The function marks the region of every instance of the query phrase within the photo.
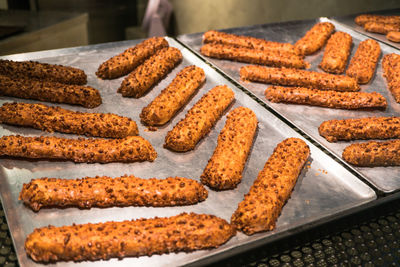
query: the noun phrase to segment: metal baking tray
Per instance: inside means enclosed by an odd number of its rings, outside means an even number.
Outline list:
[[[372,32],[365,31],[363,27],[358,25],[354,22],[355,17],[362,14],[366,14],[387,15],[400,15],[400,9],[395,9],[391,10],[387,10],[371,12],[365,12],[358,14],[345,16],[335,17],[331,17],[332,20],[339,23],[343,24],[343,25],[351,28],[356,31],[369,37],[377,40],[381,42],[385,43],[398,49],[400,49],[400,43],[393,42],[387,39],[385,34],[372,33]]]
[[[0,159],[0,193],[19,261],[21,266],[44,266],[33,262],[24,252],[24,240],[33,229],[51,224],[57,226],[91,222],[120,221],[130,219],[170,216],[185,212],[192,212],[213,214],[228,220],[262,168],[276,145],[287,137],[303,137],[279,119],[191,52],[169,37],[169,44],[180,49],[184,57],[183,62],[147,94],[140,99],[124,98],[116,92],[123,78],[115,80],[100,80],[94,74],[100,63],[140,41],[128,41],[78,48],[61,50],[57,57],[57,51],[51,51],[51,57],[47,57],[47,52],[17,55],[6,58],[17,60],[35,59],[44,62],[70,65],[82,68],[88,75],[88,84],[100,90],[104,102],[101,106],[90,111],[111,112],[133,118],[138,124],[140,135],[150,141],[158,153],[158,158],[152,163],[147,162],[127,164],[118,163],[104,164],[75,164],[70,162],[5,158]],[[219,192],[209,191],[209,197],[203,202],[192,206],[161,208],[131,207],[81,210],[76,208],[58,209],[44,209],[36,213],[25,206],[17,199],[23,183],[29,182],[31,178],[48,177],[59,177],[70,178],[100,175],[106,175],[114,177],[130,174],[145,178],[154,177],[183,176],[198,180],[216,145],[217,136],[225,123],[225,115],[193,151],[185,153],[176,153],[162,148],[165,135],[185,114],[188,109],[207,91],[217,85],[226,84],[235,91],[236,101],[228,110],[241,106],[249,107],[255,112],[259,120],[258,129],[253,147],[243,174],[242,183],[234,190]],[[260,244],[271,242],[278,237],[295,233],[295,229],[329,218],[377,199],[375,192],[341,165],[311,143],[307,141],[311,149],[310,168],[304,168],[300,176],[291,198],[285,206],[274,231],[249,236],[239,233],[229,241],[217,249],[197,251],[190,253],[177,253],[102,261],[74,263],[70,262],[62,262],[48,266],[160,266],[196,265],[229,256]],[[148,131],[139,121],[139,113],[174,77],[184,66],[195,64],[205,70],[207,79],[206,83],[177,116],[169,123],[155,132]],[[32,129],[1,125],[1,135],[15,134],[68,136],[64,134],[51,134]],[[73,110],[86,110],[75,106],[59,105]],[[0,103],[17,100],[1,96]],[[34,102],[26,100],[17,101]]]
[[[334,153],[340,160],[343,149],[351,142],[344,142],[330,143],[318,134],[318,128],[321,123],[326,120],[336,119],[357,118],[371,116],[400,116],[400,104],[396,103],[386,86],[386,82],[382,75],[382,69],[381,62],[379,62],[375,75],[369,84],[361,86],[361,91],[371,92],[376,91],[384,95],[388,102],[388,108],[384,111],[352,111],[300,105],[272,103],[267,100],[264,95],[264,91],[269,85],[261,83],[245,82],[240,80],[239,69],[247,64],[204,57],[223,72],[244,87],[278,113],[303,131],[327,149]],[[353,38],[353,45],[351,56],[353,56],[360,41],[369,38],[338,23],[325,18],[321,18],[316,20],[263,25],[254,26],[243,28],[228,29],[226,32],[242,35],[246,35],[265,39],[275,41],[294,43],[305,34],[306,31],[319,21],[331,21],[335,26],[337,31],[343,31],[349,33]],[[343,163],[347,165],[371,183],[382,192],[389,193],[400,189],[400,167],[383,167],[365,168],[353,167],[343,161]],[[202,33],[179,36],[178,39],[198,53],[201,46],[202,37]],[[322,61],[323,50],[317,53],[304,59],[312,64],[310,70],[321,71],[317,66]],[[397,53],[400,51],[381,43],[382,54]]]

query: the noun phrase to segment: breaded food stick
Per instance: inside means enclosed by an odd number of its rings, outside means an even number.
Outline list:
[[[360,43],[355,53],[355,54],[351,60],[348,68],[345,74],[356,79],[358,83],[363,84],[368,83],[371,79],[375,71],[381,52],[380,46],[378,42],[372,39],[368,39]]]
[[[162,37],[153,37],[147,39],[133,47],[128,48],[123,52],[109,59],[101,64],[97,70],[96,74],[99,78],[106,79],[114,79],[126,75],[135,69],[139,65],[143,63],[146,59],[153,55],[159,50],[169,46],[167,41]]]
[[[223,244],[236,234],[234,227],[224,220],[213,215],[189,213],[182,213],[176,216],[146,219],[128,220],[119,222],[91,223],[59,227],[49,226],[36,229],[26,237],[25,246],[26,253],[35,261],[40,262],[97,260],[115,258],[134,257],[183,251],[187,252],[197,250],[215,248]]]
[[[206,55],[204,56],[220,59],[224,59],[248,63],[272,66],[279,66],[297,68],[304,68],[308,67],[308,63],[304,61],[302,57],[294,53],[290,52],[281,51],[273,50],[259,50],[242,47],[219,44],[209,43],[203,45],[200,49],[201,54]]]
[[[289,43],[284,43],[268,41],[263,39],[246,36],[237,35],[213,30],[209,30],[203,34],[203,43],[216,43],[220,44],[238,46],[243,47],[260,50],[274,50],[290,52],[294,53],[294,46]]]
[[[361,26],[364,26],[366,22],[371,22],[390,23],[400,23],[400,16],[389,16],[377,15],[367,14],[363,14],[358,16],[355,18],[355,23]]]
[[[383,58],[382,62],[383,70],[383,74],[387,81],[388,88],[397,103],[400,103],[400,55],[394,54],[386,54]]]
[[[208,92],[189,110],[184,118],[176,124],[172,130],[167,133],[164,146],[172,150],[181,152],[193,150],[198,142],[207,134],[209,133],[211,129],[222,116],[223,113],[234,100],[234,92],[225,85],[220,86],[216,86]]]
[[[242,178],[242,173],[252,145],[258,122],[255,114],[251,109],[243,107],[238,107],[229,113],[224,127],[218,137],[218,143],[211,158],[209,160],[201,176],[201,182],[213,189],[219,190],[234,189],[240,182]]]
[[[179,72],[172,82],[148,105],[144,107],[140,115],[141,121],[150,126],[163,125],[169,121],[190,99],[201,85],[205,82],[206,77],[203,69],[202,69],[193,65],[184,68],[183,70]]]
[[[310,154],[310,150],[307,144],[303,140],[296,138],[288,138],[277,145],[264,167],[259,173],[248,193],[244,196],[244,200],[239,203],[238,207],[231,218],[231,222],[237,229],[242,231],[247,235],[251,235],[258,232],[273,230],[283,207],[289,198],[299,175]]]
[[[24,61],[20,62],[8,60],[0,60],[0,75],[9,76],[10,78],[17,79],[21,78],[26,79],[42,80],[62,83],[66,84],[83,85],[87,83],[87,77],[84,71],[80,69],[68,66],[58,65],[53,64],[41,63],[34,61]]]
[[[400,23],[395,23],[397,24],[391,23],[372,22],[368,22],[363,25],[364,29],[369,32],[383,34],[388,34],[389,32],[396,31],[400,31]]]
[[[303,55],[310,55],[316,52],[322,48],[325,44],[328,39],[335,29],[335,27],[332,23],[328,22],[321,22],[316,24],[300,39],[295,43],[294,47],[298,54]]]
[[[157,156],[157,153],[149,142],[140,136],[132,136],[121,139],[87,139],[83,138],[73,139],[43,136],[39,137],[25,137],[17,135],[5,136],[0,138],[0,156],[7,156],[37,159],[48,159],[69,160],[74,162],[99,163],[122,162],[149,161],[154,161]]]
[[[319,127],[319,134],[330,142],[335,142],[341,140],[346,141],[364,139],[381,139],[400,138],[400,117],[368,117],[366,118],[324,121]]]
[[[288,68],[272,68],[260,66],[251,65],[245,66],[240,69],[240,79],[245,80],[266,83],[277,85],[295,86],[313,88],[324,90],[347,91],[359,91],[360,88],[355,79],[342,75],[335,75],[326,73]]]
[[[35,211],[39,211],[41,207],[77,207],[81,208],[102,207],[147,206],[160,207],[190,205],[200,202],[206,199],[208,195],[207,191],[201,183],[191,179],[180,177],[169,177],[165,179],[150,178],[146,179],[138,178],[132,175],[126,176],[114,178],[105,176],[87,177],[80,179],[71,179],[49,178],[32,179],[28,184],[24,184],[19,197],[25,204]]]
[[[369,93],[365,92],[346,92],[328,91],[318,90],[300,87],[290,87],[292,88],[277,86],[272,86],[266,89],[265,94],[266,97],[269,101],[277,103],[284,103],[299,104],[332,108],[343,109],[385,109],[387,105],[386,99],[380,94],[376,92]]]
[[[58,131],[56,132],[70,133],[97,137],[122,138],[133,135],[138,135],[138,128],[135,122],[129,118],[109,113],[91,113],[67,110],[59,107],[51,107],[46,105],[40,104],[14,103],[5,103],[0,108],[0,122],[8,124],[29,127],[51,132]]]
[[[14,79],[0,74],[0,95],[8,96],[26,99],[32,99],[42,101],[57,103],[62,103],[80,105],[87,108],[93,108],[99,106],[102,102],[100,94],[98,90],[90,86],[74,85],[69,85],[56,82],[44,81],[38,81],[30,79]]]
[[[335,32],[329,39],[325,48],[323,58],[319,66],[322,69],[326,72],[338,74],[343,73],[346,67],[347,62],[349,57],[352,45],[352,38],[349,34],[342,32]]]
[[[383,71],[383,75],[388,81],[388,82],[393,79],[393,74],[395,74],[393,71],[393,70],[396,66],[400,64],[400,55],[392,53],[391,54],[387,54],[383,56],[382,63]]]
[[[167,47],[169,48],[164,48],[158,51],[154,55],[147,59],[144,63],[140,65],[129,74],[123,81],[117,92],[120,93],[125,97],[131,97],[138,98],[145,94],[148,90],[166,76],[174,67],[180,63],[182,59],[182,55],[178,48],[171,47]]]
[[[391,31],[387,33],[386,38],[391,41],[394,42],[399,43],[400,41],[400,31]]]
[[[400,166],[400,140],[394,140],[392,141],[386,141],[382,142],[371,141],[363,143],[351,144],[345,148],[342,154],[343,159],[347,162],[353,165],[361,167],[391,166]]]

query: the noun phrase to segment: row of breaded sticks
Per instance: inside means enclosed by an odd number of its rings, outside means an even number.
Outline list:
[[[365,31],[381,34],[385,34],[387,39],[393,42],[400,42],[400,16],[387,16],[381,15],[361,14],[354,19],[355,23],[363,27]]]
[[[315,24],[295,45],[272,42],[247,36],[241,36],[214,31],[206,32],[203,37],[204,44],[200,51],[207,56],[230,59],[276,67],[270,68],[259,66],[246,66],[241,69],[240,75],[243,80],[262,82],[276,85],[295,86],[300,88],[292,89],[277,87],[271,87],[265,92],[270,101],[314,105],[335,108],[355,109],[364,108],[372,108],[385,109],[387,105],[386,99],[380,94],[376,93],[350,92],[321,92],[320,90],[351,91],[357,91],[361,88],[357,85],[368,83],[372,78],[375,72],[381,52],[380,46],[376,41],[368,39],[360,43],[354,56],[351,60],[345,76],[297,69],[296,64],[286,64],[262,62],[257,59],[265,57],[265,51],[273,53],[290,53],[297,55],[302,51],[303,55],[316,52],[328,41],[320,67],[326,71],[336,74],[344,72],[350,53],[352,42],[351,36],[342,32],[336,32],[329,38],[335,26],[328,22]],[[396,82],[389,82],[389,88],[395,99],[400,101],[400,88]],[[227,54],[229,57],[215,55],[207,52],[207,45],[218,45],[222,55]],[[244,50],[252,54],[252,60],[242,60]],[[308,90],[303,87],[319,90]]]
[[[338,120],[324,121],[319,128],[319,133],[330,142],[373,139],[397,139],[388,141],[372,141],[361,143],[351,144],[344,149],[342,156],[344,160],[356,166],[364,167],[387,166],[400,166],[400,131],[400,117],[366,117],[368,118]],[[400,55],[394,54],[387,54],[382,59],[383,74],[387,81],[388,87],[395,98],[396,102],[400,103]]]
[[[249,235],[259,232],[272,230],[285,202],[289,198],[298,177],[309,156],[310,150],[305,142],[297,138],[289,138],[278,144],[246,195],[232,215],[230,223],[213,215],[185,213],[170,217],[145,219],[117,222],[92,223],[58,227],[50,226],[35,229],[26,239],[25,248],[28,255],[34,260],[40,262],[96,260],[117,257],[149,255],[212,248],[218,247],[228,241],[239,230]],[[143,179],[132,176],[125,176],[116,178],[100,177],[77,179],[63,179],[47,178],[35,179],[24,185],[20,195],[21,199],[34,210],[38,210],[42,207],[63,206],[76,206],[81,208],[119,206],[156,206],[187,205],[202,201],[207,197],[207,192],[200,183],[187,178],[173,177],[162,179]]]
[[[99,91],[89,86],[84,86],[87,81],[87,77],[83,70],[73,67],[29,61],[19,62],[8,60],[0,60],[0,94],[14,97],[39,100],[49,102],[81,105],[87,108],[93,108],[99,106],[102,102]],[[118,90],[123,96],[136,97],[140,97],[146,92],[156,83],[166,76],[182,59],[182,53],[177,49],[169,46],[167,41],[161,37],[150,38],[112,58],[101,64],[96,74],[100,78],[107,79],[111,79],[120,77],[130,73],[124,80]]]
[[[242,62],[277,67],[297,68],[299,69],[308,68],[309,64],[303,60],[304,56],[313,54],[318,51],[327,43],[322,61],[320,67],[326,72],[339,74],[344,72],[349,57],[352,44],[352,38],[349,34],[342,32],[333,33],[335,29],[334,25],[328,22],[322,22],[315,25],[300,39],[294,44],[273,42],[248,36],[242,36],[215,31],[209,31],[203,34],[203,40],[204,44],[199,51],[205,56]],[[372,76],[358,78],[358,67],[362,66],[361,61],[363,57],[359,56],[350,65],[347,75],[354,77],[361,83],[366,83],[370,80]],[[376,62],[381,51],[369,46],[380,46],[371,40],[361,46],[365,50],[374,50],[376,54],[369,54]]]
[[[380,94],[376,92],[359,92],[360,88],[359,84],[368,83],[374,75],[381,52],[379,44],[375,40],[368,39],[360,43],[353,58],[346,72],[347,76],[323,73],[292,68],[284,67],[245,66],[240,69],[241,80],[259,82],[276,85],[266,89],[265,96],[270,102],[300,104],[343,109],[384,109],[388,106],[386,99]],[[400,121],[395,117],[375,117],[371,118],[326,121],[319,127],[320,134],[330,141],[364,139],[384,139],[399,138],[397,128],[400,128]],[[384,142],[372,142],[350,145],[343,152],[343,157],[347,162],[359,166],[383,166],[400,165],[400,153],[397,152],[400,145],[399,140]],[[351,47],[351,36],[345,33],[337,32],[328,39],[323,59],[320,67],[328,72],[337,73],[343,72],[347,62]],[[283,44],[279,45],[251,37],[240,36],[212,31],[204,34],[203,39],[206,44],[213,43],[235,45],[239,52],[240,45],[249,49],[267,50],[283,49]],[[300,48],[305,52],[299,54],[311,54],[321,48],[332,30],[325,27],[330,24],[318,23],[311,28],[302,39],[297,42],[291,49],[297,48],[297,52]],[[396,101],[400,103],[400,68],[400,56],[395,54],[388,54],[383,57],[382,64],[385,78],[387,79],[388,87]],[[270,64],[256,60],[252,61],[241,60],[239,56],[239,61],[276,66],[280,64]],[[229,50],[225,51],[229,51],[230,59],[235,59],[236,54]],[[285,48],[290,48],[290,44],[285,44]],[[201,53],[211,56],[204,52],[202,47]]]
[[[87,77],[84,71],[74,67],[58,65],[29,61],[18,62],[9,60],[0,60],[0,95],[57,103],[62,103],[78,105],[88,108],[93,108],[99,106],[102,102],[100,94],[98,90],[89,86],[84,86],[87,81]]]

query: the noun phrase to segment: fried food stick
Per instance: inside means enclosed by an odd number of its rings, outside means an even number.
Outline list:
[[[231,222],[237,229],[242,231],[247,235],[251,235],[258,232],[267,231],[274,229],[276,221],[284,205],[290,197],[292,191],[299,175],[310,154],[310,150],[307,144],[303,140],[296,138],[289,138],[279,143],[254,182],[249,191],[244,197],[243,201],[239,203],[238,207],[231,218]]]
[[[233,34],[228,34],[228,33],[213,30],[203,33],[203,43],[216,43],[220,44],[238,46],[243,47],[260,50],[274,50],[290,52],[294,53],[294,46],[289,43],[284,43],[268,41],[263,39],[246,36],[237,35]]]
[[[40,104],[14,103],[5,103],[0,108],[0,123],[30,127],[50,132],[58,131],[56,132],[70,133],[97,137],[122,138],[133,135],[138,135],[138,129],[136,123],[129,118],[107,113],[89,113],[69,110],[58,107],[51,107],[46,105]]]
[[[121,93],[125,97],[131,97],[138,98],[145,94],[148,90],[166,76],[177,64],[181,62],[182,58],[181,52],[177,48],[171,47],[167,47],[169,48],[164,48],[158,51],[152,56],[145,61],[130,73],[123,81],[117,93]]]
[[[400,138],[400,117],[368,117],[366,118],[324,121],[319,127],[319,134],[330,142],[335,142],[339,140],[350,141],[350,140],[367,139],[381,139]]]
[[[132,136],[121,139],[83,139],[85,138],[72,139],[53,137],[23,137],[18,135],[12,136],[4,136],[0,138],[0,156],[7,156],[38,159],[50,159],[69,160],[74,162],[99,163],[122,162],[149,161],[154,161],[157,156],[156,152],[150,143],[146,140],[139,136]]]
[[[240,69],[240,79],[245,80],[267,83],[277,85],[297,86],[320,89],[321,90],[350,91],[359,91],[360,88],[355,79],[342,75],[336,75],[311,71],[288,68],[270,68],[261,66],[249,65],[250,66],[245,66]]]
[[[269,101],[277,103],[284,103],[299,104],[332,108],[343,109],[385,109],[387,105],[386,99],[380,94],[376,92],[369,93],[365,92],[348,92],[326,91],[312,89],[300,87],[294,87],[290,88],[277,86],[272,86],[266,89],[265,94],[266,97]]]
[[[354,56],[351,60],[348,68],[345,74],[356,79],[358,83],[363,84],[368,83],[371,79],[375,71],[379,58],[381,51],[379,43],[372,39],[368,39],[360,43],[356,51]]]
[[[163,125],[169,121],[189,100],[190,98],[204,82],[206,78],[205,75],[204,70],[193,65],[194,66],[189,66],[180,71],[174,79],[148,106],[144,107],[140,115],[141,121],[150,126]]]
[[[394,140],[392,141],[387,141],[381,142],[371,141],[363,143],[359,143],[350,145],[345,148],[342,154],[343,159],[347,162],[356,166],[363,167],[388,166],[400,166],[400,140]]]
[[[8,60],[0,60],[0,75],[9,76],[10,78],[17,79],[19,78],[26,79],[42,80],[62,83],[67,84],[83,85],[87,83],[87,77],[84,71],[80,69],[68,66],[57,65],[37,62],[33,61],[24,61],[20,62]]]
[[[383,58],[382,62],[383,70],[383,74],[387,81],[387,84],[390,91],[392,95],[397,103],[400,103],[400,55],[394,54],[386,54]]]
[[[104,62],[100,65],[96,74],[99,78],[106,79],[114,79],[125,75],[129,73],[134,70],[137,66],[141,64],[148,58],[153,55],[159,50],[169,46],[167,41],[162,37],[153,37],[147,39],[133,47],[128,48],[123,52],[111,58]]]
[[[73,85],[69,85],[56,82],[44,81],[39,81],[28,79],[14,79],[6,76],[0,75],[0,95],[8,96],[26,99],[31,99],[49,102],[80,105],[89,108],[93,108],[99,106],[102,102],[100,94],[98,90],[89,86]]]
[[[207,93],[189,110],[184,118],[174,126],[174,128],[166,134],[164,147],[168,148],[172,150],[181,152],[193,150],[198,142],[207,134],[208,134],[217,121],[221,118],[223,113],[234,100],[234,92],[225,85],[220,86],[216,86]]]
[[[352,38],[349,34],[342,32],[335,32],[329,39],[325,48],[323,58],[319,66],[322,69],[326,72],[338,74],[343,73],[346,67],[347,62],[349,57],[352,44]]]
[[[390,23],[400,23],[400,16],[391,16],[375,15],[367,14],[363,14],[358,16],[355,18],[355,23],[361,26],[364,26],[366,22],[371,22]]]
[[[396,30],[398,31],[391,31],[387,33],[386,38],[391,41],[394,42],[399,43],[400,41],[400,30]]]
[[[229,113],[224,127],[218,137],[218,143],[216,148],[201,176],[201,182],[216,190],[234,189],[240,182],[242,178],[242,173],[252,145],[258,122],[255,114],[251,109],[243,107],[238,107]]]
[[[35,261],[40,262],[97,260],[114,258],[133,257],[183,251],[187,252],[197,250],[215,248],[223,244],[236,234],[234,227],[224,220],[213,215],[189,213],[182,213],[175,216],[159,218],[128,220],[120,222],[91,223],[59,227],[49,226],[35,229],[26,239],[25,244],[26,253]]]
[[[328,22],[321,22],[316,24],[300,39],[295,43],[294,47],[298,54],[303,55],[310,55],[316,52],[322,48],[325,44],[328,39],[335,29],[335,27],[332,23]]]
[[[80,179],[68,179],[50,178],[32,179],[28,184],[24,184],[21,192],[19,198],[21,200],[34,211],[39,211],[41,207],[78,207],[80,208],[124,206],[147,206],[160,207],[190,205],[200,202],[206,199],[209,194],[202,184],[194,180],[181,177],[169,177],[165,179],[160,179],[154,178],[144,179],[126,175],[121,177],[113,178],[105,176],[87,177]]]
[[[369,32],[383,34],[388,34],[389,32],[396,31],[400,31],[400,23],[390,23],[372,22],[368,22],[363,25],[364,29]]]
[[[265,65],[272,66],[280,66],[296,68],[304,68],[308,67],[308,63],[304,61],[302,57],[294,53],[290,52],[270,50],[259,50],[242,47],[233,46],[222,44],[207,43],[203,45],[200,50],[203,55],[214,58],[231,60],[241,62]]]

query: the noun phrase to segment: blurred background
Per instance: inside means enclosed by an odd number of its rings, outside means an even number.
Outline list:
[[[175,36],[181,34],[200,32],[212,29],[220,29],[267,23],[309,19],[325,16],[338,16],[382,10],[400,8],[400,0],[282,0],[278,1],[274,0],[169,0],[70,0],[66,1],[58,0],[0,0],[0,55],[51,49],[141,38],[156,35],[166,35]]]

